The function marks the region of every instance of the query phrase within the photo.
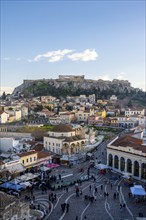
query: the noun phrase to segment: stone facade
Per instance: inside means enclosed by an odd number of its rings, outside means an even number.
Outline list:
[[[118,138],[118,137],[112,141],[112,142],[107,145],[107,165],[108,165],[113,169],[119,172],[124,173],[124,172],[128,173],[134,178],[146,181],[146,146],[143,141],[143,140],[128,136],[126,136],[124,137]]]
[[[16,220],[29,220],[29,205],[28,203],[24,203],[20,202],[20,200],[15,198],[14,196],[10,196],[3,192],[0,192],[0,219],[3,220],[9,220],[7,219]]]
[[[73,154],[84,150],[85,139],[81,134],[79,130],[81,128],[76,129],[72,129],[71,126],[64,124],[65,125],[61,124],[57,126],[56,126],[53,131],[48,132],[49,137],[44,137],[44,148],[55,153],[60,154],[64,154],[71,155]]]

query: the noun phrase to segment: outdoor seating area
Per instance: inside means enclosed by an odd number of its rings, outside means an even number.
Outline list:
[[[13,194],[14,195],[19,196],[19,193],[24,190],[28,188],[32,187],[32,183],[29,181],[32,181],[39,176],[39,174],[25,173],[27,174],[18,177],[10,181],[6,181],[1,184],[0,185],[0,190],[3,190],[9,194]]]

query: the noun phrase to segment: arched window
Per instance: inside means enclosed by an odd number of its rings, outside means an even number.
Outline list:
[[[127,162],[127,171],[128,173],[132,173],[132,163],[130,159],[128,159]]]
[[[117,155],[115,155],[114,160],[114,168],[118,169],[119,167],[119,159]]]
[[[140,177],[139,176],[139,164],[136,160],[134,163],[134,176]]]
[[[113,158],[112,154],[109,154],[108,159],[108,165],[112,167],[113,165]]]
[[[125,170],[125,160],[122,156],[120,159],[120,170],[123,171]]]
[[[146,163],[142,163],[141,168],[141,178],[145,180],[146,180]]]

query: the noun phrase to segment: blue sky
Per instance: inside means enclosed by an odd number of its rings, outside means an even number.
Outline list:
[[[145,85],[145,1],[142,0],[138,1],[77,1],[28,1],[6,1],[1,1],[1,90],[9,90],[23,83],[23,79],[28,79],[57,78],[61,74],[70,74],[79,75],[84,74],[86,78],[93,79],[97,79],[101,78],[107,80],[112,80],[116,78],[121,79],[126,79],[130,81],[132,86],[144,89]]]

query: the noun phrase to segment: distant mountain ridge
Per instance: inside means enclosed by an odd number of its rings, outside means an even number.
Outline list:
[[[123,98],[126,96],[137,95],[135,94],[139,95],[144,96],[144,92],[137,88],[131,87],[131,83],[127,80],[122,80],[114,79],[111,81],[106,81],[99,79],[100,80],[85,79],[84,75],[79,76],[69,75],[59,75],[59,79],[48,79],[28,80],[24,80],[22,84],[14,89],[12,96],[14,97],[23,94],[25,98],[26,97],[49,95],[50,95],[58,97],[73,96],[83,94],[87,95],[94,94],[99,98],[106,98],[109,96],[114,94],[118,96],[123,96]]]

